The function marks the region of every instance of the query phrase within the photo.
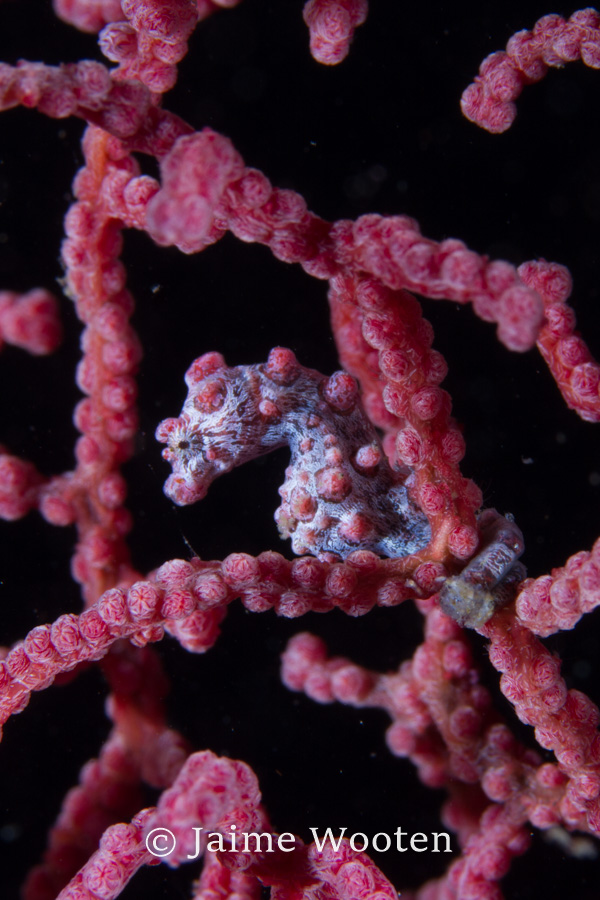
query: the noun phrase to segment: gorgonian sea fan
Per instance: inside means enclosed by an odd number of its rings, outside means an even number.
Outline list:
[[[456,473],[465,438],[469,454],[462,470],[483,488],[485,506],[514,514],[524,532],[531,576],[548,571],[594,540],[595,457],[589,425],[579,428],[544,378],[538,359],[496,347],[490,326],[424,301],[424,316],[434,321],[435,343],[415,301],[399,294],[402,285],[432,297],[471,301],[483,320],[501,320],[500,335],[522,350],[541,321],[531,290],[518,287],[505,263],[543,254],[573,265],[577,311],[587,337],[593,284],[595,200],[589,116],[594,73],[573,67],[528,89],[515,131],[491,139],[458,119],[455,100],[464,86],[456,59],[470,59],[467,78],[496,32],[461,10],[374,10],[340,69],[326,69],[309,60],[298,11],[244,3],[205,20],[192,38],[195,15],[188,4],[61,6],[60,13],[101,36],[104,54],[121,65],[126,81],[111,81],[93,38],[54,23],[48,9],[3,7],[12,66],[17,56],[56,64],[95,60],[55,71],[23,66],[1,71],[9,105],[37,106],[42,114],[81,116],[114,136],[88,131],[84,146],[88,161],[74,188],[79,199],[66,218],[66,288],[85,324],[77,386],[88,396],[77,408],[77,474],[55,477],[73,468],[70,410],[80,398],[72,386],[76,326],[64,311],[67,344],[49,360],[26,359],[18,345],[49,350],[59,333],[47,296],[28,292],[39,283],[52,290],[59,235],[82,126],[69,117],[55,122],[21,108],[5,112],[1,327],[6,342],[2,399],[4,513],[13,520],[38,506],[46,522],[33,515],[2,530],[7,645],[44,623],[58,620],[53,630],[34,629],[23,651],[16,648],[8,668],[20,685],[77,651],[79,593],[67,584],[74,523],[80,529],[72,570],[90,604],[83,631],[98,655],[107,633],[132,635],[137,645],[160,638],[163,612],[170,631],[190,650],[206,649],[220,629],[225,633],[204,657],[184,654],[168,641],[159,644],[172,684],[166,713],[164,674],[147,648],[138,651],[123,644],[104,658],[112,733],[99,710],[102,682],[90,671],[38,698],[25,715],[6,725],[2,753],[9,812],[1,834],[21,876],[39,857],[31,838],[32,820],[46,831],[88,757],[97,757],[68,801],[85,847],[65,825],[64,881],[97,846],[98,835],[112,820],[126,821],[157,798],[139,792],[139,776],[150,786],[179,785],[196,764],[234,795],[253,776],[241,765],[185,754],[211,747],[219,756],[247,760],[257,772],[273,827],[311,840],[310,827],[392,832],[399,825],[419,833],[441,828],[419,788],[382,742],[382,722],[371,706],[393,714],[387,744],[396,755],[411,755],[422,781],[433,787],[452,780],[443,822],[465,842],[486,796],[495,803],[473,834],[463,865],[457,844],[450,890],[496,896],[496,882],[525,838],[513,819],[502,816],[516,796],[538,831],[535,852],[554,856],[541,834],[584,854],[588,845],[548,829],[559,809],[564,822],[594,829],[593,709],[566,687],[593,692],[594,637],[579,626],[566,640],[562,675],[554,656],[510,622],[510,607],[485,626],[503,690],[521,719],[535,725],[542,758],[510,739],[475,681],[470,637],[439,614],[425,598],[448,576],[458,577],[486,528],[472,517],[482,496]],[[324,309],[325,284],[277,261],[301,261],[308,273],[328,279],[342,365],[360,379],[364,406],[402,466],[419,469],[411,491],[434,530],[434,552],[416,564],[357,555],[350,564],[307,556],[289,562],[271,524],[281,476],[266,459],[213,486],[200,506],[175,514],[159,493],[166,474],[149,435],[182,405],[181,376],[193,358],[220,350],[231,366],[258,365],[274,346],[291,347],[304,365],[330,374],[336,370]],[[565,303],[566,275],[556,268],[522,269],[522,277],[544,294],[551,326],[541,345],[570,403],[595,412],[596,369],[575,335]],[[595,557],[575,556],[565,577],[535,581],[516,605],[521,621],[547,635],[595,603]],[[305,11],[314,53],[332,63],[365,12],[363,3],[309,3]],[[118,891],[142,821],[106,833],[101,850],[108,854],[85,888]],[[376,865],[401,886],[443,875],[445,861],[430,854],[373,854]],[[228,874],[213,856],[200,890],[256,892],[258,879],[285,891],[280,875],[255,858],[247,875]],[[388,891],[353,858],[321,861],[321,891]],[[300,622],[248,615],[233,602],[226,618],[221,604],[239,596],[255,612],[275,601],[289,616],[314,596],[349,613],[380,605],[354,621],[335,612]],[[333,698],[361,707],[368,737],[353,712],[336,704],[318,708],[278,686],[273,674],[288,636],[318,630],[335,656],[318,639],[297,635],[285,656],[286,683],[323,702]],[[540,67],[573,57],[583,14],[564,30],[558,19]],[[417,383],[381,311],[396,303],[411,353],[418,353]],[[119,223],[177,243],[188,255],[177,256],[127,232],[123,277]],[[412,591],[427,617],[427,637],[410,667],[395,671],[422,639],[408,602]],[[553,716],[578,723],[578,742],[564,743]],[[319,862],[310,856],[293,873],[294,884],[314,876]],[[437,456],[423,458],[424,435],[445,434]],[[27,889],[57,896],[38,869]],[[156,95],[175,84],[175,65],[185,58],[178,87],[157,107]],[[148,873],[158,897],[180,889]],[[564,864],[570,888],[588,863]],[[463,428],[448,427],[448,389]],[[520,740],[533,746],[532,731],[507,718]],[[193,179],[181,181],[181,159],[199,165]],[[223,234],[268,244],[276,258]],[[288,490],[293,517],[311,507]],[[23,772],[41,772],[29,799]],[[586,34],[582,56],[594,66],[593,40]],[[137,296],[134,333],[125,289]],[[490,295],[468,285],[483,272]],[[384,821],[380,799],[383,783],[391,803]],[[486,64],[505,99],[507,81]],[[510,878],[523,882],[523,860],[515,862]],[[520,7],[513,28],[532,26]],[[140,427],[133,414],[139,372]],[[488,265],[448,233],[492,259]],[[353,522],[345,532],[356,538],[365,523]],[[535,721],[537,697],[549,718]],[[410,424],[397,434],[398,413]]]

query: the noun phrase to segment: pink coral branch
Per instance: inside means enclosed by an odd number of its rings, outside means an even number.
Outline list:
[[[545,312],[545,322],[537,341],[537,345],[552,374],[567,405],[585,420],[595,422],[600,421],[600,412],[598,400],[600,392],[600,365],[596,362],[580,334],[575,331],[575,313],[567,304],[571,289],[571,278],[568,270],[561,266],[540,261],[523,264],[519,269],[519,273],[526,284],[535,289],[543,300]]]
[[[34,355],[45,355],[53,352],[59,346],[62,336],[62,330],[59,317],[57,301],[54,296],[44,289],[36,289],[21,295],[7,291],[0,291],[0,349],[4,342],[24,349]]]
[[[38,505],[41,488],[45,480],[33,464],[7,453],[0,446],[0,517],[11,522],[21,518]]]
[[[319,900],[351,900],[358,894],[384,900],[397,900],[396,892],[367,856],[359,855],[343,841],[341,852],[315,852],[315,847],[305,848],[299,839],[289,836],[296,843],[290,859],[279,846],[271,858],[261,849],[239,851],[232,846],[232,832],[235,827],[241,834],[270,834],[270,827],[260,807],[260,794],[256,777],[248,766],[240,762],[218,757],[207,751],[191,755],[171,787],[161,795],[156,808],[144,810],[127,825],[112,826],[103,834],[99,849],[58,896],[57,900],[114,900],[141,866],[158,862],[157,856],[163,856],[169,866],[176,867],[197,856],[197,843],[201,853],[207,848],[207,835],[213,839],[220,834],[225,838],[225,849],[217,851],[218,861],[233,872],[228,885],[241,887],[246,898],[257,896],[251,882],[270,885],[272,898],[291,900],[296,897]],[[214,881],[223,889],[224,871],[212,862],[205,871],[198,896],[203,897]],[[165,855],[161,838],[171,842]]]
[[[302,690],[319,702],[338,701],[362,708],[374,706],[385,709],[393,720],[386,734],[388,746],[395,755],[411,758],[423,783],[433,787],[447,786],[456,796],[456,781],[481,785],[488,798],[506,805],[489,805],[477,825],[470,824],[463,840],[463,857],[453,862],[444,880],[427,884],[419,895],[425,898],[474,896],[482,900],[491,900],[500,896],[496,882],[507,873],[512,856],[524,853],[530,841],[523,826],[529,818],[544,827],[557,820],[550,811],[564,797],[566,779],[552,767],[542,766],[540,756],[518,745],[506,725],[499,723],[488,692],[479,684],[468,644],[459,627],[430,605],[428,610],[426,639],[409,662],[403,663],[398,672],[385,675],[370,672],[342,658],[327,659],[324,642],[307,634],[296,635],[284,652],[282,678],[289,688]],[[450,826],[459,831],[465,827],[463,812],[457,817],[459,805],[455,803]]]
[[[553,751],[558,761],[560,771],[570,778],[569,786],[559,805],[560,812],[569,826],[588,829],[594,833],[600,833],[600,739],[598,733],[600,713],[596,705],[582,692],[568,689],[560,673],[560,663],[527,628],[519,624],[511,610],[499,613],[482,631],[490,640],[490,660],[502,675],[500,682],[501,690],[514,706],[521,721],[534,726],[537,741],[543,748]]]
[[[514,35],[507,44],[506,51],[499,51],[488,56],[481,65],[479,75],[463,94],[461,103],[463,114],[469,119],[492,133],[502,133],[511,127],[516,115],[516,108],[513,101],[517,99],[524,86],[541,80],[546,74],[549,67],[559,67],[579,59],[591,68],[600,68],[600,16],[594,8],[576,11],[567,21],[557,15],[549,15],[539,19],[531,31],[524,30]]]
[[[363,23],[366,19],[368,8],[367,0],[309,0],[304,7],[303,18],[309,28],[311,53],[318,62],[333,66],[341,61],[348,55],[355,28]]]
[[[61,811],[48,836],[48,843],[42,862],[30,872],[23,889],[24,900],[54,900],[57,894],[86,862],[96,849],[104,830],[123,819],[128,819],[142,806],[143,796],[141,788],[143,784],[158,788],[170,787],[192,749],[179,733],[168,727],[163,700],[169,686],[158,659],[149,649],[137,650],[124,642],[114,644],[102,664],[104,672],[114,692],[106,702],[107,714],[113,723],[113,727],[96,760],[91,760],[81,771],[78,785],[67,792]]]
[[[586,613],[590,612],[600,604],[600,545],[597,541],[590,552],[583,551],[572,556],[563,567],[552,570],[551,574],[535,579],[527,579],[523,584],[516,602],[516,611],[519,621],[535,635],[546,637],[557,632],[572,629]]]
[[[362,216],[354,223],[343,220],[332,225],[309,211],[303,198],[293,191],[274,189],[262,173],[243,168],[243,161],[229,140],[207,130],[179,141],[161,162],[162,187],[149,206],[147,222],[150,235],[160,244],[174,244],[187,253],[197,252],[222,237],[228,229],[243,241],[265,243],[279,260],[300,263],[310,275],[331,280],[341,275],[367,273],[395,291],[405,288],[434,299],[442,298],[472,303],[477,316],[497,323],[499,339],[511,349],[525,351],[536,341],[544,312],[538,295],[522,284],[514,267],[504,262],[491,262],[469,250],[462,242],[453,239],[438,243],[422,236],[417,223],[404,215],[386,218],[375,215]]]

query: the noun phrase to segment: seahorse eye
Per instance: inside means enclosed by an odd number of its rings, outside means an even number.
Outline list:
[[[189,449],[190,443],[189,445],[189,441],[185,440],[181,440],[178,445],[178,449],[185,450]]]

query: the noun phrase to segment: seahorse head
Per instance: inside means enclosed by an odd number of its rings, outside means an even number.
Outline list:
[[[167,496],[179,505],[188,505],[204,497],[210,485],[216,478],[255,455],[255,447],[262,434],[263,422],[257,414],[253,380],[243,368],[228,368],[221,354],[212,351],[194,361],[184,376],[189,392],[179,417],[164,420],[157,428],[156,437],[158,441],[167,445],[162,454],[174,470],[167,480],[164,489]]]

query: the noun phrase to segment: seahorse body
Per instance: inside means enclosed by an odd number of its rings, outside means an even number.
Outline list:
[[[162,456],[172,464],[173,472],[165,484],[165,493],[178,505],[187,505],[203,497],[213,480],[236,466],[288,443],[292,456],[280,494],[283,500],[275,515],[282,537],[292,537],[293,552],[327,558],[333,553],[342,558],[360,548],[390,557],[408,556],[423,548],[431,538],[428,520],[407,495],[410,475],[391,469],[374,428],[362,408],[355,380],[345,372],[336,372],[329,378],[299,365],[292,351],[275,347],[266,364],[228,368],[219,353],[209,353],[196,360],[185,375],[189,391],[180,416],[160,423],[156,439],[168,445]]]

